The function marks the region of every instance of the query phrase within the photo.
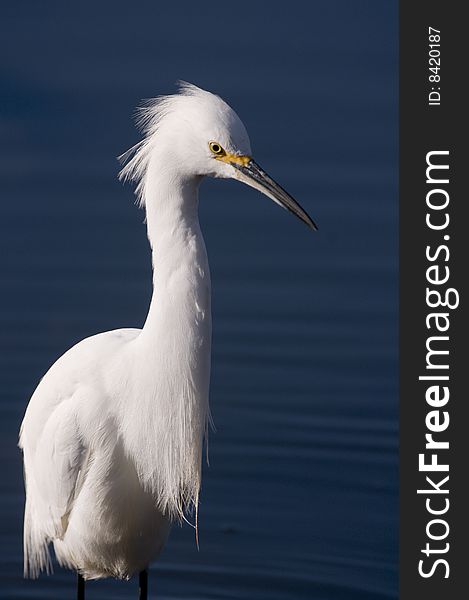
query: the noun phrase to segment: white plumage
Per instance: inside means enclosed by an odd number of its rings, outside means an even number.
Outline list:
[[[172,522],[197,506],[200,487],[203,440],[207,432],[211,334],[210,275],[206,251],[198,220],[198,187],[203,176],[232,177],[258,188],[313,227],[313,222],[292,198],[265,174],[251,158],[248,134],[235,112],[219,97],[185,83],[178,94],[153,100],[142,109],[140,121],[146,137],[124,156],[123,178],[136,180],[140,202],[145,208],[154,268],[154,290],[148,316],[142,329],[121,329],[86,338],[63,355],[47,372],[30,400],[20,431],[20,446],[23,450],[26,493],[24,528],[25,575],[34,577],[51,567],[49,546],[52,542],[58,561],[88,578],[116,577],[125,578],[145,569],[163,548]]]

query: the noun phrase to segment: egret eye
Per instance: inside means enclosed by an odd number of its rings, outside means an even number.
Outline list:
[[[216,142],[209,142],[209,147],[213,154],[220,156],[225,154],[225,152],[221,145]]]

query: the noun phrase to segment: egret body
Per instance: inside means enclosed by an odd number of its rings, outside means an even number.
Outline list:
[[[127,578],[146,569],[164,547],[172,522],[197,506],[201,480],[202,449],[209,416],[209,391],[211,336],[210,275],[206,251],[198,220],[198,189],[203,176],[238,179],[259,190],[315,228],[314,223],[301,207],[252,160],[248,132],[235,112],[218,96],[184,83],[177,94],[150,101],[139,113],[144,139],[123,156],[122,178],[136,181],[139,202],[145,209],[154,267],[152,300],[143,329],[120,329],[99,334],[81,341],[58,359],[42,379],[29,402],[21,428],[20,445],[23,451],[26,494],[24,525],[24,574],[35,578],[42,570],[51,571],[50,543],[60,564],[78,572],[85,579],[109,577]]]

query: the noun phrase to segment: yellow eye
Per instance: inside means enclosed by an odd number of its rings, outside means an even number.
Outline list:
[[[212,142],[214,141],[210,142],[209,143],[209,147],[212,152],[216,155],[221,156],[225,154],[225,152],[221,145],[216,142]]]

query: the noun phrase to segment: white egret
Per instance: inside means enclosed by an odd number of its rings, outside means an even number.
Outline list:
[[[146,570],[165,545],[171,523],[197,507],[201,478],[202,449],[209,416],[209,390],[211,335],[210,277],[206,251],[198,220],[198,189],[203,176],[237,179],[257,189],[296,215],[312,228],[317,228],[303,209],[253,161],[247,131],[236,113],[220,97],[183,82],[178,93],[149,101],[141,110],[139,119],[145,138],[123,156],[122,178],[136,181],[139,204],[145,208],[154,267],[153,296],[143,329],[120,329],[99,334],[81,341],[59,358],[42,379],[29,402],[20,431],[20,446],[23,450],[26,497],[24,524],[24,576],[35,577],[43,570],[51,572],[50,543],[60,564],[78,572],[79,597],[84,597],[84,580],[108,577],[127,578],[140,572],[141,597],[146,596]]]

